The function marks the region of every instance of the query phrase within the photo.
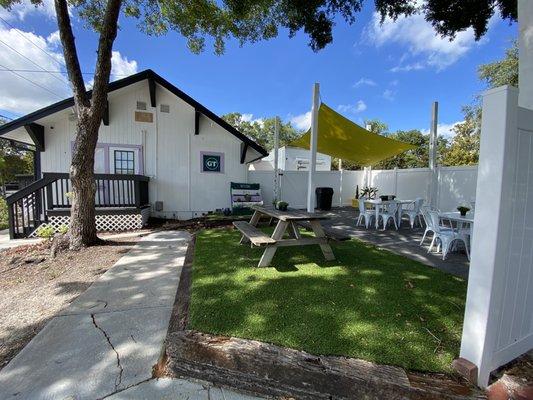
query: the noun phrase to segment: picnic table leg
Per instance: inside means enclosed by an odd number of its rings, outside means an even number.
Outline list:
[[[319,221],[315,220],[311,220],[310,224],[314,233],[317,238],[325,238],[326,236],[322,226]],[[320,247],[326,260],[331,261],[331,260],[335,260],[335,257],[330,245],[326,243],[327,244],[320,244]]]
[[[250,222],[248,223],[253,226],[257,226],[261,216],[261,213],[257,211],[255,211],[251,218]],[[241,237],[240,244],[250,243],[248,242],[250,242],[248,238],[247,239],[244,235]]]
[[[301,237],[300,233],[297,226],[295,222],[292,221],[288,224],[290,225],[289,234],[292,238],[296,239],[300,239]]]
[[[266,247],[262,256],[259,262],[258,267],[264,267],[269,266],[277,250],[277,247],[274,243],[274,245]],[[279,220],[277,224],[271,237],[275,240],[278,240],[282,238],[289,224],[289,223],[285,221]]]

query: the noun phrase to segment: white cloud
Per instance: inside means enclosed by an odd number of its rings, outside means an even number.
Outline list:
[[[245,113],[241,115],[241,121],[245,122],[256,123],[260,125],[262,127],[264,124],[264,118],[252,118],[255,116],[251,113]]]
[[[458,121],[453,123],[445,124],[438,124],[437,127],[437,134],[442,137],[449,139],[454,137],[456,133],[452,130],[456,125],[461,123],[465,121]],[[424,134],[429,134],[430,130],[428,129],[423,129],[420,131]]]
[[[61,43],[59,30],[52,32],[46,39],[50,46],[61,47]]]
[[[291,123],[296,129],[301,130],[305,130],[305,131],[309,129],[311,125],[311,111],[295,116],[289,115],[289,119]]]
[[[351,113],[353,114],[362,112],[366,110],[367,106],[363,100],[359,100],[354,104],[339,105],[337,108],[340,112],[347,113]]]
[[[386,89],[383,93],[382,95],[384,99],[391,101],[393,101],[395,93],[390,89]]]
[[[402,65],[398,65],[390,69],[391,72],[408,72],[412,71],[421,70],[425,68],[425,65],[420,62],[416,62],[414,63]]]
[[[111,80],[115,80],[134,74],[138,72],[138,65],[136,60],[129,61],[126,56],[122,56],[119,51],[112,51],[112,57],[111,61],[112,65],[111,74]]]
[[[376,82],[371,79],[367,78],[362,78],[358,80],[353,86],[355,88],[362,86],[375,86],[377,85]]]
[[[28,15],[35,14],[41,14],[49,18],[55,18],[55,13],[54,0],[43,0],[41,4],[37,5],[32,4],[29,0],[22,0],[21,2],[13,5],[9,11],[0,6],[0,17],[7,20],[13,20],[17,19],[23,21]]]
[[[0,40],[19,52],[22,56],[0,42],[0,65],[6,68],[1,68],[20,71],[12,72],[6,71],[0,72],[0,88],[1,86],[0,108],[16,114],[24,114],[65,98],[71,95],[67,77],[61,74],[41,72],[24,72],[20,70],[40,70],[38,65],[49,71],[59,71],[63,57],[61,52],[56,49],[57,46],[46,38],[30,32],[26,32],[15,29],[5,29],[0,26]],[[31,80],[33,84],[23,78]]]
[[[473,48],[476,44],[474,32],[471,28],[458,33],[454,39],[444,38],[437,34],[431,24],[425,20],[423,14],[415,14],[409,17],[401,16],[395,21],[387,16],[382,25],[379,13],[374,13],[372,20],[365,30],[365,38],[378,47],[391,44],[403,46],[406,52],[405,56],[400,59],[400,63],[392,69],[392,72],[417,70],[426,67],[430,67],[440,70],[445,69],[456,62]],[[406,66],[402,63],[407,59],[411,60]]]

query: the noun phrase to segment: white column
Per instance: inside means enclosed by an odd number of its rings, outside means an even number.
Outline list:
[[[517,113],[518,93],[517,89],[505,86],[491,90],[484,94],[480,151],[476,196],[476,207],[466,305],[460,356],[478,366],[478,385],[483,387],[487,385],[490,372],[495,368],[493,356],[496,350],[502,312],[502,298],[506,282],[506,268],[509,255],[509,238],[512,234],[513,187],[514,183],[518,133],[517,124]]]
[[[316,168],[316,154],[317,150],[318,128],[319,91],[319,84],[315,83],[313,87],[313,95],[311,115],[312,118],[311,123],[310,153],[310,162],[308,176],[307,208],[307,212],[314,212],[315,205],[314,180],[314,176]]]
[[[281,200],[279,196],[279,128],[280,130],[279,123],[279,119],[276,115],[275,123],[274,138],[274,183],[273,187],[274,191],[274,199],[277,201]]]
[[[437,207],[437,197],[436,193],[438,188],[437,163],[437,143],[438,137],[437,133],[438,123],[438,102],[433,102],[431,112],[431,120],[429,144],[429,165],[430,173],[428,185],[428,201],[429,205],[433,207]]]
[[[519,84],[520,88],[519,99],[519,106],[533,110],[533,1],[529,0],[518,0],[519,40]]]

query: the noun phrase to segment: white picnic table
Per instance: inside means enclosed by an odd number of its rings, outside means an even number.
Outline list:
[[[397,203],[399,204],[397,212],[397,223],[399,228],[401,222],[402,210],[402,206],[408,204],[414,203],[415,200],[403,200],[399,199],[391,200],[369,199],[365,200],[365,204],[370,204],[374,206],[375,212],[375,226],[378,230],[378,219],[379,211],[381,207],[386,206],[392,203]]]
[[[323,214],[309,213],[303,211],[290,209],[286,211],[282,211],[261,206],[252,206],[251,209],[255,211],[251,218],[250,222],[242,221],[236,221],[232,223],[242,234],[241,243],[251,243],[252,246],[264,246],[265,249],[258,265],[260,267],[264,267],[270,265],[278,247],[292,246],[319,245],[326,260],[334,260],[335,257],[332,250],[320,221],[331,218]],[[269,236],[257,228],[259,221],[262,216],[266,216],[277,220],[278,221],[271,236]],[[298,222],[308,222],[316,237],[308,238],[301,237],[297,225]],[[290,238],[282,238],[289,227],[289,234]]]

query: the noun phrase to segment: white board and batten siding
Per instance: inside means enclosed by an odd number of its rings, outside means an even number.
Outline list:
[[[158,201],[163,202],[163,211],[152,210],[151,214],[156,217],[188,219],[213,210],[230,207],[230,182],[247,182],[247,165],[240,163],[242,141],[204,115],[200,115],[200,134],[194,135],[195,111],[193,107],[161,86],[157,85],[157,107],[153,109],[150,105],[148,82],[145,80],[109,93],[109,126],[101,125],[99,136],[99,145],[122,145],[141,149],[137,163],[141,163],[143,170],[136,172],[150,177],[150,202],[153,206]],[[66,110],[39,120],[45,127],[46,150],[41,155],[42,172],[69,172],[76,122],[72,115],[72,110]],[[219,172],[201,172],[201,152],[221,154],[223,158],[223,170]],[[153,122],[136,122],[135,115],[138,101],[146,104],[146,112],[153,114]],[[168,105],[168,112],[162,112],[160,105]]]

